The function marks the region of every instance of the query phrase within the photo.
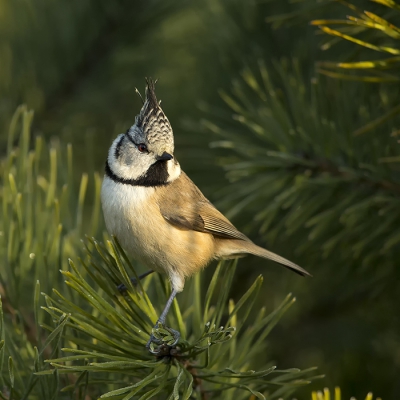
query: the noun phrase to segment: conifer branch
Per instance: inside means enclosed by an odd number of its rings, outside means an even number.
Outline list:
[[[218,398],[229,390],[238,400],[247,399],[250,394],[262,400],[279,393],[290,394],[298,387],[308,384],[313,377],[313,370],[275,370],[264,357],[256,362],[254,357],[265,350],[265,338],[294,300],[290,294],[270,316],[262,309],[255,321],[247,320],[262,285],[261,275],[236,304],[228,296],[236,263],[219,263],[204,299],[199,274],[190,282],[187,290],[179,296],[167,323],[187,333],[175,347],[169,344],[171,338],[168,326],[160,326],[152,332],[160,339],[162,351],[156,356],[149,353],[145,346],[160,309],[169,290],[169,282],[152,275],[134,288],[129,277],[137,275],[135,268],[116,240],[108,240],[105,245],[89,237],[81,243],[79,236],[85,225],[81,217],[71,224],[69,216],[83,213],[86,177],[74,201],[65,202],[74,196],[58,177],[58,169],[64,161],[58,147],[48,146],[47,168],[41,169],[42,141],[38,137],[35,149],[29,150],[31,116],[24,106],[17,111],[16,118],[21,120],[23,129],[16,148],[10,145],[8,155],[0,164],[0,207],[3,217],[0,221],[0,231],[9,241],[0,241],[0,255],[6,262],[0,276],[0,284],[7,289],[7,300],[0,309],[0,376],[3,398],[24,399],[49,399],[65,395],[69,397],[89,393],[91,398],[131,398],[156,396],[187,399],[196,398],[209,400]],[[25,301],[17,295],[22,288],[31,294]],[[90,217],[88,226],[93,226],[93,220],[100,217],[98,208],[94,207],[96,215]],[[128,289],[124,296],[117,288],[122,282]],[[10,134],[10,144],[19,135],[13,130]],[[34,329],[24,330],[32,325],[30,314],[35,316]],[[70,254],[77,261],[61,262]],[[59,265],[64,282],[60,281],[59,272],[53,271]],[[7,310],[15,315],[8,319]],[[32,275],[40,279],[33,282]]]

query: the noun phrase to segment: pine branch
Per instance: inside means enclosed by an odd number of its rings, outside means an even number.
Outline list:
[[[339,39],[339,42],[344,40],[370,50],[391,55],[391,57],[376,60],[374,59],[359,61],[347,62],[330,62],[322,61],[317,64],[317,70],[321,73],[331,77],[368,82],[397,82],[399,79],[396,73],[399,67],[400,59],[399,55],[400,51],[398,41],[400,38],[400,29],[389,21],[394,18],[398,17],[398,13],[400,6],[396,1],[384,1],[374,1],[383,5],[392,10],[390,14],[379,9],[379,15],[373,12],[364,10],[349,2],[345,1],[340,1],[340,3],[350,9],[357,16],[349,15],[344,19],[320,19],[311,21],[312,25],[317,26],[324,33]],[[364,71],[368,73],[374,75],[363,75]],[[393,70],[395,73],[388,73],[388,71]],[[323,45],[322,47],[329,48],[330,46]]]
[[[380,190],[396,196],[400,195],[400,183],[396,181],[391,181],[383,179],[377,180],[370,172],[368,168],[362,169],[354,169],[347,167],[344,168],[338,165],[333,164],[330,160],[323,160],[307,155],[300,157],[302,161],[298,163],[295,162],[291,165],[284,167],[287,170],[292,173],[308,175],[311,179],[315,178],[317,179],[327,174],[333,177],[341,178],[341,180],[345,181],[357,186],[361,189],[366,189],[375,193]],[[298,157],[298,155],[292,154],[293,158]]]
[[[169,282],[159,277],[151,276],[134,288],[129,276],[137,276],[136,270],[116,241],[107,241],[106,246],[89,237],[78,247],[80,234],[86,226],[97,226],[92,222],[100,217],[97,206],[88,222],[82,220],[87,178],[83,178],[79,193],[70,193],[74,186],[66,186],[58,169],[65,162],[58,147],[47,147],[49,156],[43,160],[41,148],[46,146],[39,137],[33,150],[29,150],[32,115],[22,106],[16,113],[9,138],[8,155],[0,164],[0,202],[3,217],[0,221],[0,231],[7,241],[0,241],[0,253],[5,267],[0,274],[0,282],[7,300],[0,309],[0,382],[3,398],[34,399],[69,398],[87,393],[92,398],[120,398],[156,397],[214,399],[227,394],[241,400],[253,395],[262,400],[290,394],[313,379],[311,370],[277,370],[267,361],[256,356],[266,348],[265,339],[284,313],[295,300],[289,295],[275,311],[268,315],[262,309],[253,322],[248,319],[261,287],[263,277],[258,278],[236,303],[228,298],[236,263],[220,263],[205,294],[202,290],[201,277],[197,275],[174,303],[168,322],[171,327],[179,328],[183,337],[177,345],[172,345],[168,326],[160,326],[152,332],[161,342],[157,356],[152,355],[145,346],[157,316],[169,294]],[[68,149],[66,182],[71,182],[72,150]],[[117,288],[122,282],[129,289],[123,296]],[[62,262],[70,254],[79,261],[66,264]],[[20,125],[22,129],[17,148],[13,147]],[[64,284],[59,278],[56,268],[61,267]],[[25,331],[25,327],[32,326],[31,320],[35,320],[32,332]],[[78,215],[74,223],[70,223],[70,215]],[[12,311],[16,316],[12,318],[3,310]],[[42,290],[53,294],[40,296]]]
[[[329,389],[325,387],[323,391],[313,391],[312,394],[312,400],[330,400],[331,398],[331,394]],[[334,394],[332,400],[340,400],[342,399],[340,387],[335,387]],[[366,395],[365,400],[373,400],[374,398],[373,394],[370,392]],[[379,396],[376,400],[382,400]],[[353,396],[351,399],[356,400]]]
[[[189,398],[193,382],[201,397],[206,394],[215,399],[215,393],[236,388],[237,396],[242,399],[242,391],[249,391],[261,399],[267,398],[264,392],[272,390],[274,383],[280,381],[289,383],[287,390],[293,389],[293,385],[302,385],[307,382],[300,379],[299,371],[280,371],[289,375],[280,375],[277,379],[267,377],[274,372],[275,367],[265,368],[258,372],[243,370],[244,366],[252,364],[250,348],[254,347],[254,351],[260,351],[263,347],[262,340],[256,336],[267,334],[277,322],[279,318],[293,301],[289,296],[273,314],[260,319],[258,323],[249,327],[240,336],[233,326],[220,326],[225,307],[226,295],[230,288],[225,286],[223,292],[218,293],[215,307],[210,301],[214,291],[210,285],[205,302],[203,329],[199,331],[190,325],[197,310],[192,307],[185,311],[176,304],[174,316],[170,320],[171,326],[177,327],[184,323],[186,332],[192,332],[190,336],[181,340],[175,347],[167,344],[171,338],[168,328],[162,326],[152,332],[164,343],[159,345],[159,354],[154,360],[144,347],[150,333],[152,324],[156,317],[153,306],[140,284],[137,290],[133,288],[127,275],[136,276],[134,269],[116,242],[109,242],[107,248],[93,240],[89,240],[86,246],[90,263],[82,262],[82,267],[93,285],[84,279],[78,267],[70,260],[71,271],[63,271],[67,283],[88,304],[82,309],[55,291],[56,298],[46,297],[46,310],[57,323],[56,328],[47,327],[51,332],[61,331],[64,338],[63,351],[71,355],[46,361],[62,374],[66,373],[90,371],[92,377],[104,371],[112,372],[122,380],[134,372],[137,382],[123,388],[113,388],[108,385],[108,393],[101,397],[119,398],[122,394],[132,396],[156,391],[175,398],[181,393],[182,398]],[[226,317],[228,322],[238,318],[242,327],[246,317],[240,317],[240,308],[247,314],[258,292],[262,280],[258,278],[254,284]],[[219,264],[212,282],[216,282],[224,277],[224,282],[231,282],[235,269],[232,265]],[[122,282],[129,287],[126,298],[118,293],[116,282]],[[148,278],[151,286],[156,284],[156,279]],[[51,369],[39,374],[49,375]],[[200,293],[191,293],[196,297],[201,297]],[[82,358],[90,362],[81,364]],[[181,315],[186,315],[185,320],[180,320]],[[164,292],[161,287],[156,292]],[[210,315],[212,320],[205,322]],[[157,299],[163,305],[159,295]],[[89,386],[93,378],[89,378]]]
[[[341,245],[340,262],[336,256],[335,263],[348,269],[353,260],[373,268],[378,261],[394,268],[394,261],[398,256],[400,239],[397,227],[400,220],[400,215],[394,207],[399,194],[400,184],[395,171],[395,162],[390,166],[382,164],[380,160],[388,156],[395,157],[400,149],[389,145],[394,138],[380,135],[379,144],[353,135],[351,125],[353,119],[351,87],[345,86],[327,96],[327,89],[321,82],[308,89],[303,83],[300,75],[286,75],[282,65],[277,65],[277,71],[282,76],[281,87],[273,87],[266,67],[260,63],[259,71],[253,72],[247,67],[242,73],[242,80],[235,81],[232,94],[221,93],[222,98],[234,113],[231,122],[221,113],[218,125],[210,121],[203,122],[207,128],[223,139],[215,142],[212,146],[222,148],[226,156],[220,160],[231,182],[230,186],[220,193],[225,199],[219,203],[222,209],[230,209],[229,216],[244,215],[248,219],[257,221],[261,232],[269,242],[278,237],[301,235],[308,240],[295,240],[296,251],[303,254],[318,247],[326,265],[330,256],[337,246]],[[336,121],[331,113],[332,109],[337,111],[340,103],[341,119]]]

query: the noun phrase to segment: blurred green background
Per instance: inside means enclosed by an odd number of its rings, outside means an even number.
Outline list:
[[[54,2],[50,0],[0,0],[0,156],[5,154],[7,128],[18,104],[26,104],[35,111],[33,136],[40,134],[53,141],[73,144],[75,173],[102,171],[107,151],[114,137],[132,125],[141,105],[134,88],[144,91],[144,76],[158,78],[157,93],[174,129],[177,156],[183,168],[210,199],[256,242],[300,264],[314,275],[314,279],[303,279],[264,261],[250,258],[240,261],[233,297],[239,297],[260,272],[265,276],[264,295],[261,303],[272,310],[291,291],[299,300],[271,336],[269,353],[259,355],[275,361],[279,368],[318,366],[326,386],[340,385],[345,399],[353,395],[361,398],[369,389],[386,400],[400,398],[400,283],[399,264],[400,256],[399,167],[398,118],[385,118],[361,136],[353,132],[385,114],[398,100],[398,84],[374,84],[335,80],[316,74],[315,61],[325,59],[358,60],[364,51],[330,38],[325,53],[320,46],[326,42],[308,22],[314,18],[346,16],[348,8],[322,1],[202,0],[195,1],[75,0]],[[359,0],[358,5],[384,13],[382,6]],[[298,398],[308,399],[311,386],[298,391]],[[312,388],[321,388],[321,382],[314,382]]]

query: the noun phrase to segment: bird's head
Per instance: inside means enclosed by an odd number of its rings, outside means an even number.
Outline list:
[[[124,134],[120,134],[114,141],[109,151],[106,167],[106,173],[124,183],[142,186],[156,186],[168,184],[179,176],[181,171],[179,164],[174,157],[174,140],[172,128],[156,97],[155,90],[155,82],[147,78],[146,93],[142,108],[134,123]]]

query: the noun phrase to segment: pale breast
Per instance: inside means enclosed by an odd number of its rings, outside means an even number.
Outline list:
[[[142,261],[143,255],[143,243],[148,242],[148,229],[155,222],[148,219],[152,212],[151,207],[149,207],[151,197],[154,193],[154,189],[147,187],[127,185],[117,183],[106,176],[103,182],[101,196],[104,216],[107,229],[110,234],[116,236],[123,248],[136,258]]]
[[[127,185],[116,183],[107,177],[105,177],[102,188],[102,203],[105,220],[108,232],[117,237],[123,248],[139,261],[160,272],[167,272],[170,276],[177,274],[183,276],[189,276],[208,264],[214,254],[214,240],[212,235],[190,230],[179,229],[167,222],[161,214],[157,201],[157,189],[148,187]]]

